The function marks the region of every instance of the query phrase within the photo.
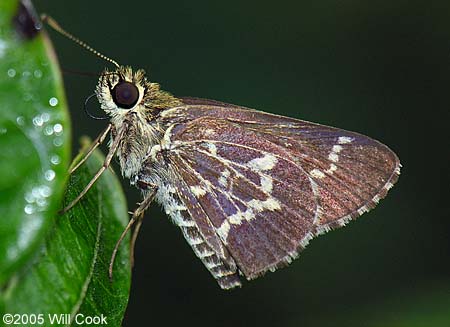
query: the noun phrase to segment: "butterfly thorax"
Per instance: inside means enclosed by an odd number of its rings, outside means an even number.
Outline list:
[[[172,122],[160,120],[160,113],[165,110],[182,104],[182,102],[167,92],[160,90],[159,84],[150,82],[146,79],[144,70],[133,71],[130,67],[121,67],[112,72],[106,71],[100,77],[96,90],[96,94],[102,108],[110,118],[113,132],[111,138],[120,137],[121,141],[116,152],[124,177],[131,178],[139,173],[153,146],[160,144],[165,132]]]

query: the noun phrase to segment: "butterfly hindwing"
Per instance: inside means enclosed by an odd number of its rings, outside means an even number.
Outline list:
[[[385,194],[397,179],[400,165],[398,159],[392,151],[381,143],[359,134],[316,124],[207,100],[188,99],[185,106],[172,109],[165,113],[165,117],[182,117],[166,135],[166,157],[175,173],[184,185],[179,187],[182,200],[187,207],[197,205],[201,213],[191,210],[192,220],[204,225],[204,218],[210,222],[208,233],[215,233],[239,270],[249,279],[288,263],[306,246],[311,238],[329,229],[339,227],[373,207]]]
[[[295,164],[267,153],[235,145],[197,141],[178,148],[177,154],[171,161],[179,172],[180,176],[190,181],[192,191],[200,205],[207,214],[215,230],[245,276],[251,279],[286,260],[286,256],[294,252],[311,229],[317,206],[308,178]],[[236,151],[240,153],[240,160],[230,158]],[[269,171],[276,165],[283,168],[276,171]]]

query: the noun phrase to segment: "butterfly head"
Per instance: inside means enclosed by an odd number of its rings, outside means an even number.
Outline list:
[[[96,89],[96,94],[102,108],[106,113],[112,117],[126,114],[130,111],[134,110],[141,105],[144,95],[148,90],[150,83],[146,80],[144,71],[140,70],[134,71],[129,67],[120,66],[120,67],[113,71],[106,70],[100,77]]]
[[[134,70],[130,67],[121,66],[113,71],[105,71],[100,77],[96,89],[96,94],[102,109],[113,119],[123,119],[128,115],[133,112],[144,115],[150,118],[156,117],[161,110],[181,104],[181,101],[166,92],[161,91],[158,83],[152,83],[148,81],[143,70]]]

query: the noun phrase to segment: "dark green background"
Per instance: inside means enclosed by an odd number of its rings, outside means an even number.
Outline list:
[[[450,1],[333,1],[329,0],[291,1],[65,1],[35,0],[37,10],[53,15],[69,30],[93,46],[121,63],[145,69],[151,78],[176,95],[210,98],[356,131],[378,139],[396,151],[404,166],[398,184],[375,210],[341,230],[332,232],[313,241],[305,252],[291,266],[244,285],[242,289],[230,292],[221,291],[178,231],[156,205],[148,213],[138,242],[131,297],[124,325],[245,326],[253,325],[284,326],[450,326],[450,319],[449,162],[448,111],[450,107]],[[96,77],[65,75],[66,87],[72,117],[75,141],[81,134],[96,136],[106,123],[87,119],[82,110],[82,103],[95,87]],[[51,33],[63,68],[81,71],[99,72],[108,65],[55,34]],[[126,181],[130,210],[139,198]]]

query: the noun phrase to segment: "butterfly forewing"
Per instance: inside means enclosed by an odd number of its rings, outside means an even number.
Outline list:
[[[170,143],[165,155],[178,181],[174,181],[180,200],[187,209],[206,244],[218,243],[209,249],[217,255],[223,265],[220,275],[205,264],[218,280],[224,273],[233,276],[232,282],[220,284],[225,288],[236,286],[237,270],[250,279],[288,263],[306,246],[311,238],[329,229],[339,227],[373,207],[386,193],[396,180],[399,173],[400,165],[397,157],[390,149],[378,142],[360,134],[208,100],[184,99],[185,106],[167,110],[162,118],[169,120],[178,120],[166,138]]]

